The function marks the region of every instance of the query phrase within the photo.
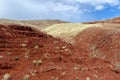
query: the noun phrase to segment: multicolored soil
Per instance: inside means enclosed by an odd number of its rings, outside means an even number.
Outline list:
[[[117,27],[103,27],[105,26],[99,27],[95,27],[87,28],[81,31],[76,35],[73,37],[74,43],[75,44],[72,44],[59,37],[58,38],[54,37],[53,36],[37,30],[36,28],[27,26],[14,25],[10,24],[11,25],[5,25],[1,24],[0,27],[0,79],[3,80],[120,80],[120,33],[119,26]]]

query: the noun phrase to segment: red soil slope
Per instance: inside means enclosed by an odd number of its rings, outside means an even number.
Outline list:
[[[120,80],[120,75],[118,70],[119,66],[114,67],[114,63],[119,61],[119,56],[116,59],[116,55],[119,55],[119,54],[120,53],[116,53],[112,53],[118,50],[118,52],[119,52],[119,45],[115,39],[119,39],[119,32],[115,32],[112,30],[106,30],[102,29],[98,30],[99,29],[91,30],[86,30],[82,33],[76,37],[76,46],[73,46],[59,39],[54,38],[51,36],[35,30],[30,27],[25,26],[9,25],[0,25],[0,79],[3,80]],[[92,57],[88,55],[91,53],[95,53],[97,50],[100,55],[100,57],[98,54],[98,57]],[[113,46],[111,50],[109,49],[109,45]],[[105,56],[107,57],[103,58],[102,54],[106,54]],[[92,33],[95,31],[99,32],[95,34]],[[118,46],[114,45],[117,44]],[[104,41],[104,43],[101,42]]]
[[[82,32],[77,36],[76,35],[75,41],[76,41],[75,45],[76,53],[75,53],[77,56],[77,58],[79,53],[81,54],[78,56],[88,56],[92,58],[99,58],[112,64],[113,66],[113,70],[117,71],[118,73],[120,70],[120,30],[115,28],[89,28],[91,29],[87,29]],[[117,79],[112,79],[115,80]],[[106,80],[108,80],[107,78]],[[119,80],[120,78],[118,79]]]

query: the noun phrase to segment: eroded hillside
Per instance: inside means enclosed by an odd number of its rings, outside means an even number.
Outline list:
[[[118,22],[117,24],[99,23],[91,24],[71,23],[64,23],[60,24],[56,24],[46,28],[41,31],[38,26],[34,27],[33,26],[29,26],[13,24],[1,24],[0,27],[0,79],[3,80],[119,80],[120,78],[120,54],[119,56],[120,50],[120,33],[119,26],[117,26]],[[109,25],[112,24],[111,26]]]

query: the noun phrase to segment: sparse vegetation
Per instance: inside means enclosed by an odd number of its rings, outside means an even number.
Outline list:
[[[86,77],[86,80],[91,80],[90,77]]]
[[[11,75],[7,73],[5,74],[4,75],[2,80],[10,80],[11,76]]]
[[[77,71],[75,70],[80,70],[80,66],[74,66],[74,70]]]
[[[51,79],[52,80],[59,80],[59,78],[57,77],[52,76]]]
[[[37,45],[34,46],[35,50],[36,49],[40,47]]]
[[[24,80],[30,80],[30,75],[25,75],[23,79]]]
[[[13,53],[9,52],[7,54],[9,55]]]
[[[79,78],[77,76],[75,80],[79,80]]]
[[[3,56],[0,56],[0,60],[3,59]]]
[[[65,76],[66,74],[66,72],[62,72],[62,75]]]
[[[33,70],[32,72],[31,70],[31,75],[34,76],[36,76],[37,72],[37,70]]]
[[[18,61],[19,59],[18,55],[17,57],[16,55],[14,58],[15,61]]]
[[[26,47],[26,44],[21,44],[22,47]]]
[[[33,64],[36,66],[38,66],[42,64],[42,60],[40,59],[38,60],[33,60]]]

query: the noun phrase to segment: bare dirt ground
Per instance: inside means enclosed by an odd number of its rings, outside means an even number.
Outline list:
[[[1,23],[0,28],[0,80],[120,80],[120,32],[118,28],[111,28],[99,27],[101,28],[95,27],[83,30],[82,32],[74,37],[75,43],[73,44],[68,43],[58,38],[54,38],[54,37],[43,32],[37,30],[32,27],[16,25],[2,25]]]

